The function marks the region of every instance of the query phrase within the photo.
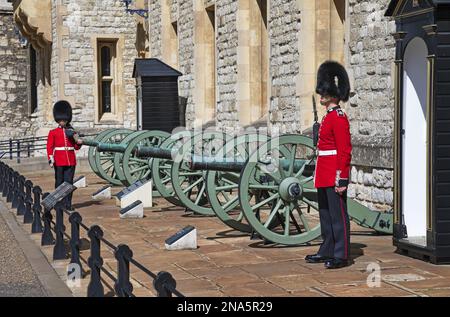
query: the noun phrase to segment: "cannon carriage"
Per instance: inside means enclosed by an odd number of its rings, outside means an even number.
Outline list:
[[[87,142],[95,159],[90,158],[92,169],[97,175],[114,184],[128,185],[140,179],[152,178],[154,186],[154,194],[165,199],[174,205],[182,206],[196,214],[208,216],[216,216],[228,226],[236,230],[249,233],[253,232],[266,241],[286,245],[298,245],[310,242],[320,237],[320,227],[318,213],[317,192],[312,183],[316,157],[315,147],[311,138],[303,135],[287,135],[271,138],[265,135],[252,133],[231,137],[222,132],[208,131],[197,133],[190,131],[182,131],[170,136],[162,131],[135,131],[123,130],[103,133],[93,140]],[[351,199],[347,199],[350,219],[362,226],[373,229],[380,233],[392,233],[392,213],[385,213],[371,210]]]

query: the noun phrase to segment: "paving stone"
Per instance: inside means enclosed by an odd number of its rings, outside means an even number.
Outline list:
[[[324,285],[313,276],[315,275],[293,275],[291,276],[281,276],[267,277],[266,280],[275,285],[281,288],[290,292],[295,292],[303,290],[308,287]]]
[[[256,275],[262,278],[267,278],[275,276],[290,276],[311,273],[311,270],[301,266],[294,261],[290,262],[282,262],[253,264],[243,267],[243,270]]]
[[[369,288],[366,283],[352,283],[348,284],[344,284],[327,286],[323,286],[317,287],[317,289],[336,297],[362,297],[366,296],[377,297],[383,297],[387,296],[392,297],[409,296],[413,295],[411,293],[384,283],[381,284],[381,287],[377,287]]]
[[[279,296],[283,296],[287,293],[284,290],[272,284],[264,282],[259,282],[255,283],[250,283],[237,286],[225,287],[221,289],[226,296],[235,296],[239,297],[241,296],[258,297]]]
[[[450,266],[437,266],[397,254],[392,244],[392,237],[374,235],[371,231],[352,224],[352,246],[351,253],[355,263],[349,267],[334,271],[326,270],[322,264],[309,264],[304,261],[305,256],[316,252],[320,242],[315,240],[310,246],[287,247],[272,245],[263,245],[261,241],[249,239],[249,236],[229,229],[220,220],[210,217],[193,217],[185,214],[183,208],[171,206],[164,199],[155,198],[155,207],[145,212],[146,218],[124,222],[118,218],[114,200],[101,201],[98,205],[86,203],[91,199],[92,189],[77,189],[74,195],[74,202],[81,206],[77,210],[82,216],[87,226],[98,224],[104,229],[105,237],[116,245],[123,243],[129,245],[132,249],[136,260],[153,272],[168,271],[175,277],[181,290],[189,296],[385,296],[415,296],[414,292],[426,295],[444,296],[450,287]],[[193,224],[198,230],[198,249],[168,252],[164,248],[164,240],[188,224]],[[145,274],[131,265],[131,276],[137,282],[136,292],[141,296],[155,296],[151,279]],[[387,277],[381,288],[370,288],[365,284],[368,276],[367,265],[377,263],[381,266],[381,273]],[[113,271],[117,269],[113,253],[102,245],[102,254],[109,269]],[[40,177],[34,182],[48,191],[52,189],[52,177]],[[97,182],[100,187],[105,183],[94,176],[88,175],[89,184]],[[41,248],[50,260],[53,247]],[[88,248],[81,252],[84,261],[91,255]],[[76,296],[82,296],[84,290],[74,290]],[[82,285],[87,286],[88,278],[84,278]],[[36,245],[40,245],[40,239],[34,237]],[[84,269],[88,270],[87,265],[83,262]],[[112,286],[109,281],[105,288]],[[86,237],[86,233],[82,232],[82,237]]]

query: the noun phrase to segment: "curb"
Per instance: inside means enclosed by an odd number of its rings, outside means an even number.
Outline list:
[[[2,199],[0,199],[0,215],[2,216],[24,254],[27,260],[30,264],[48,297],[73,297],[72,293],[68,287],[60,278],[38,246],[31,240],[29,236],[18,223],[12,214],[10,209]]]

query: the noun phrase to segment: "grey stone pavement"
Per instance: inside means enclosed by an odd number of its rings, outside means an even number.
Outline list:
[[[32,241],[19,224],[10,210],[4,200],[0,199],[0,297],[31,297],[64,296],[71,296],[70,290],[65,285],[34,241]]]
[[[30,264],[27,260],[23,252],[3,217],[0,217],[0,296],[4,297],[7,296],[46,296],[45,292]]]

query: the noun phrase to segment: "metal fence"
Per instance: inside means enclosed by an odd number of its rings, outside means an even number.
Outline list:
[[[155,274],[133,258],[133,252],[125,243],[116,246],[106,239],[100,226],[96,225],[88,226],[84,224],[82,216],[76,211],[70,212],[64,209],[61,203],[57,203],[52,210],[48,210],[42,206],[41,201],[50,193],[43,193],[41,188],[35,185],[24,176],[10,167],[5,163],[0,161],[0,192],[13,209],[17,209],[17,215],[23,216],[23,222],[31,224],[31,234],[41,234],[41,246],[53,245],[53,260],[68,259],[70,254],[69,268],[75,268],[81,273],[78,279],[86,275],[81,262],[80,250],[81,244],[81,233],[86,232],[90,245],[90,255],[86,262],[90,270],[87,297],[101,297],[106,296],[101,278],[105,276],[114,282],[114,294],[119,297],[134,297],[132,284],[130,280],[130,263],[153,279],[153,285],[158,297],[185,297],[176,288],[176,281],[170,273],[163,271]],[[117,265],[117,273],[114,274],[105,269],[101,251],[102,246],[113,252]],[[70,236],[66,231],[64,223],[64,214],[68,215],[70,227]],[[68,269],[68,279],[73,279],[73,271]],[[70,251],[66,248],[65,238],[69,240]],[[55,217],[53,221],[53,209]]]
[[[14,139],[10,138],[9,140],[0,141],[0,159],[7,158],[11,160],[16,159],[18,164],[21,162],[21,158],[30,157],[34,156],[36,151],[42,151],[46,150],[47,139],[46,135],[42,137],[31,137]],[[82,136],[86,137],[95,137],[97,134],[88,134]]]

